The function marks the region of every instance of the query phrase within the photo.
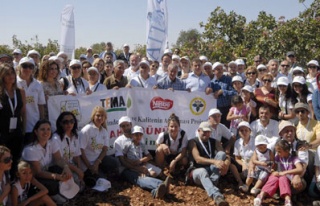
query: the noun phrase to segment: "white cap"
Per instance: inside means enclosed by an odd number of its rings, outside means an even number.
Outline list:
[[[222,114],[219,109],[215,108],[211,109],[210,110],[208,115],[209,117],[215,114]]]
[[[91,50],[92,52],[92,48],[90,46],[89,48],[88,46],[87,51]]]
[[[244,59],[238,59],[235,61],[237,65],[245,65],[244,61],[242,60]]]
[[[99,178],[96,182],[96,184],[92,189],[102,192],[106,191],[111,188],[111,184],[110,181],[107,180],[103,178]]]
[[[206,56],[202,55],[198,58],[202,61],[208,61],[208,58]]]
[[[172,55],[172,59],[176,59],[180,60],[180,57],[178,55],[174,54]]]
[[[123,122],[127,122],[131,123],[131,121],[130,117],[126,116],[122,116],[119,120],[118,125],[120,126]]]
[[[267,68],[264,64],[260,64],[257,66],[257,70],[263,69],[267,69]]]
[[[212,69],[212,63],[210,62],[205,62],[203,65],[203,67],[208,66],[210,66]]]
[[[17,54],[22,54],[22,51],[19,49],[14,49],[13,53],[11,54],[19,53]]]
[[[28,51],[27,56],[29,57],[31,54],[35,54],[39,56],[40,59],[40,53],[37,51],[33,49],[33,50]]]
[[[213,71],[216,67],[221,66],[223,67],[223,64],[219,62],[215,62],[212,67]]]
[[[183,58],[182,56],[180,60],[184,59],[190,62],[190,58],[189,60],[188,56],[183,56]]]
[[[124,48],[125,47],[129,47],[129,45],[128,44],[124,44],[123,47]]]
[[[71,67],[75,65],[78,65],[82,67],[81,62],[79,60],[75,59],[73,59],[72,61],[71,59],[71,63],[70,61],[69,67]]]
[[[77,195],[80,189],[79,187],[74,181],[73,177],[72,176],[69,180],[65,181],[60,181],[59,191],[61,195],[62,195],[68,199],[71,199]]]
[[[295,76],[292,82],[293,83],[307,84],[306,83],[306,81],[304,77],[300,76],[296,76],[296,78]]]
[[[58,57],[63,56],[69,57],[68,56],[65,52],[61,51],[57,54]]]
[[[171,49],[165,49],[164,54],[170,54],[171,56],[172,52]]]
[[[33,65],[34,67],[35,65],[35,63],[33,59],[29,57],[24,57],[19,61],[19,65],[21,65],[25,63],[28,63]]]
[[[100,74],[97,68],[95,67],[91,67],[87,69],[88,74],[90,71],[94,71],[98,74],[100,75]]]
[[[48,60],[54,60],[52,61],[60,60],[58,61],[63,62],[63,58],[61,57],[55,56],[51,56],[51,58],[50,56]]]
[[[85,54],[81,54],[79,58],[80,60],[82,58],[87,59],[87,58]]]
[[[237,67],[237,63],[234,61],[230,61],[228,64],[228,66],[232,65],[236,65]]]
[[[299,71],[304,73],[304,71],[302,67],[296,66],[298,67],[295,67],[292,71],[293,74],[294,72]]]
[[[203,122],[201,122],[198,128],[199,129],[201,129],[203,131],[210,131],[211,133],[212,129],[209,123],[210,122],[205,121]]]
[[[308,62],[307,65],[308,66],[312,64],[317,66],[318,68],[319,66],[319,64],[317,60],[312,60]]]
[[[253,87],[249,85],[245,85],[241,90],[245,90],[251,93],[253,93]]]
[[[256,135],[255,142],[255,146],[260,145],[268,145],[267,138],[266,136],[262,135],[258,135],[257,137]]]
[[[245,127],[249,128],[251,130],[250,124],[246,121],[243,121],[239,123],[237,127],[238,130],[239,128],[244,126]]]
[[[149,61],[145,60],[143,60],[139,63],[139,67],[141,64],[144,64],[148,66],[149,68],[150,66],[150,65]]]
[[[239,81],[243,83],[243,80],[241,76],[237,75],[232,78],[232,83],[236,81]]]
[[[277,86],[281,85],[288,86],[289,84],[289,79],[287,77],[283,76],[281,77],[279,77],[277,81]]]
[[[134,126],[132,130],[132,134],[136,133],[140,133],[144,134],[143,129],[141,126],[136,126],[138,125]]]

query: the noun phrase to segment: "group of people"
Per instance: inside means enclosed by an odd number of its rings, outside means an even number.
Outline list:
[[[129,53],[129,45],[123,45],[123,53],[116,55],[112,50],[112,44],[107,44],[106,50],[99,55],[93,55],[91,47],[87,51],[87,55],[81,55],[79,59],[68,60],[67,54],[63,52],[42,56],[35,50],[30,50],[24,58],[20,49],[13,50],[13,58],[6,54],[0,54],[0,146],[0,173],[1,185],[0,202],[13,204],[50,205],[66,201],[87,187],[102,191],[108,190],[111,186],[106,174],[115,172],[122,175],[130,182],[150,191],[155,198],[163,198],[169,191],[172,179],[178,175],[184,176],[187,184],[202,185],[215,204],[221,206],[228,204],[219,189],[218,180],[229,172],[233,174],[240,191],[254,195],[254,206],[261,205],[265,196],[276,197],[278,188],[286,206],[292,205],[292,195],[307,190],[310,196],[320,198],[320,122],[320,101],[318,96],[320,87],[319,62],[313,59],[307,63],[307,71],[298,65],[294,52],[288,52],[282,62],[272,58],[265,66],[264,59],[258,54],[253,60],[253,65],[248,67],[242,58],[225,64],[219,62],[211,63],[205,55],[191,60],[186,56],[180,57],[178,50],[173,53],[168,49],[162,56],[160,62],[151,60],[138,54]],[[134,125],[130,117],[121,117],[118,122],[122,135],[117,138],[114,144],[115,155],[107,155],[110,143],[106,122],[107,114],[103,107],[93,107],[90,123],[79,129],[75,115],[70,112],[62,112],[56,120],[56,131],[51,131],[51,124],[48,120],[47,99],[55,95],[86,95],[108,89],[118,89],[123,87],[134,88],[177,90],[189,92],[197,91],[216,99],[217,107],[210,110],[207,121],[202,122],[194,134],[186,134],[180,126],[179,117],[173,114],[168,119],[167,131],[160,134],[156,141],[157,146],[154,156],[149,151],[143,140],[144,129],[138,125]],[[71,194],[64,191],[61,183],[71,185],[73,189]],[[314,201],[314,205],[320,205],[320,201]]]

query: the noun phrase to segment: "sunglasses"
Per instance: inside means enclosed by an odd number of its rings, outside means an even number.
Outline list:
[[[72,70],[81,69],[81,67],[79,66],[75,66],[71,67]]]
[[[10,163],[12,160],[12,156],[10,156],[5,158],[4,158],[2,162],[6,164]]]
[[[315,69],[317,69],[317,66],[308,66],[308,68]]]
[[[69,124],[74,124],[75,122],[75,120],[73,119],[69,119],[71,120],[64,120],[63,119],[62,124],[66,125]]]
[[[306,110],[302,109],[303,110],[295,110],[296,115],[297,114],[302,113],[302,114],[306,113]]]
[[[29,69],[33,70],[34,66],[30,64],[23,64],[20,66],[24,69]]]
[[[260,69],[260,70],[257,71],[259,72],[266,72],[268,70],[264,69]]]
[[[257,73],[253,72],[248,72],[247,75],[255,75]]]
[[[291,58],[296,57],[294,55],[290,55],[287,57]]]
[[[289,67],[289,65],[281,65],[281,67]]]
[[[272,80],[270,79],[264,79],[263,82],[272,82]]]

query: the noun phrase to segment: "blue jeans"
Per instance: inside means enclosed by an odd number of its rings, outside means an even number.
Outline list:
[[[163,181],[155,178],[149,177],[140,177],[140,174],[137,172],[127,169],[123,171],[122,174],[130,183],[137,185],[142,188],[144,189],[151,190],[153,197],[155,197],[158,186],[163,183]]]
[[[219,188],[216,187],[217,184],[220,177],[219,169],[214,165],[211,165],[205,168],[199,168],[195,169],[192,171],[192,175],[194,183],[198,185],[202,185],[206,191],[208,195],[214,199],[219,196],[223,196],[220,192]],[[225,152],[219,151],[216,155],[214,159],[217,160],[225,160],[226,156]]]

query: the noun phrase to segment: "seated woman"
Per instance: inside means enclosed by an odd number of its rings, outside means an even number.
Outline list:
[[[26,161],[31,165],[32,171],[38,181],[44,185],[48,190],[48,194],[58,203],[62,203],[67,200],[59,194],[59,182],[67,181],[72,177],[72,173],[66,161],[62,158],[60,153],[59,146],[50,140],[51,136],[51,123],[47,120],[39,120],[35,125],[33,129],[33,138],[32,143],[26,146],[23,150],[22,155],[22,159]]]
[[[60,149],[60,153],[62,157],[66,162],[73,173],[74,181],[80,186],[84,186],[84,184],[81,184],[83,179],[84,174],[80,167],[80,154],[81,156],[80,147],[80,143],[79,138],[77,132],[78,125],[77,120],[73,113],[66,111],[68,112],[62,112],[59,116],[56,122],[57,131],[53,134],[52,141],[56,143]]]
[[[163,169],[167,164],[169,167],[169,172],[174,173],[178,165],[182,169],[184,169],[188,162],[187,156],[186,156],[188,140],[187,133],[186,135],[185,131],[180,129],[180,122],[179,118],[173,112],[168,119],[168,131],[160,133],[156,141],[157,146],[155,160],[157,166]]]

